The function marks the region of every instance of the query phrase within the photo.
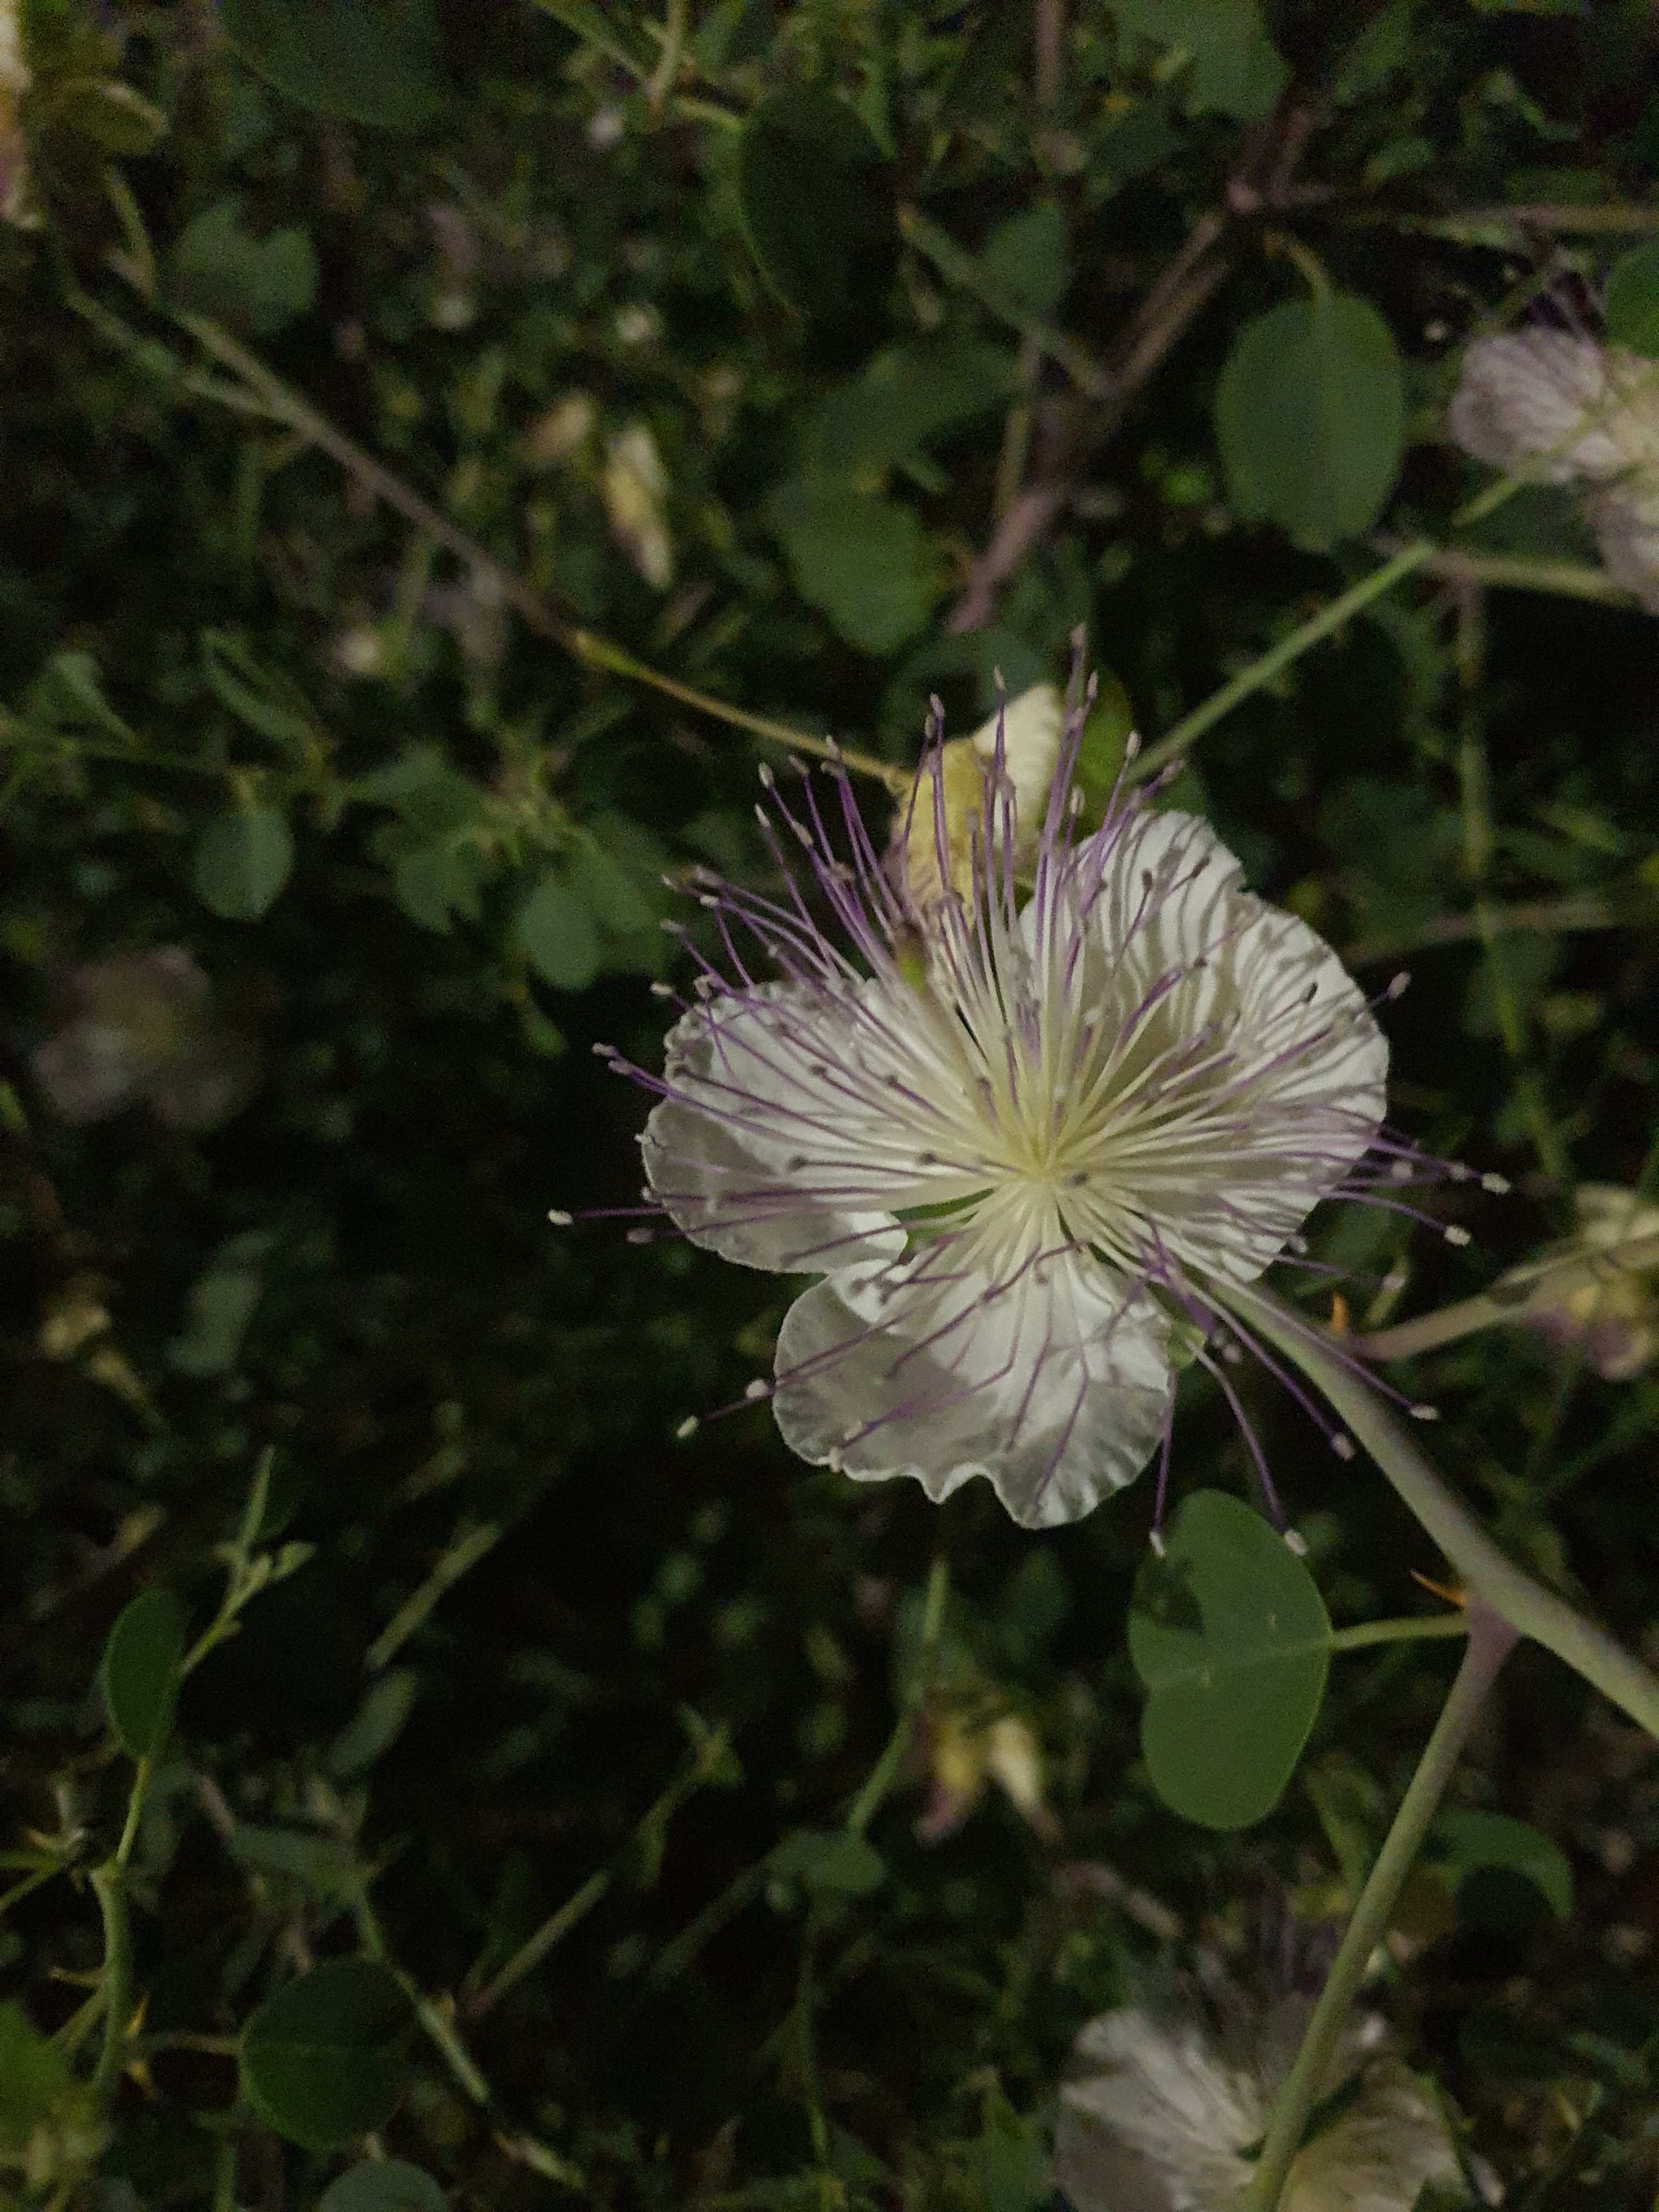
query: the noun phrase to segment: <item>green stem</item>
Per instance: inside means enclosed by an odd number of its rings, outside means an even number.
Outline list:
[[[1333,1632],[1329,1649],[1334,1652],[1349,1651],[1386,1644],[1462,1637],[1470,1632],[1468,1615],[1461,1612],[1444,1615],[1387,1619],[1358,1624]]]
[[[110,2104],[120,2076],[133,1998],[133,1955],[131,1923],[126,1891],[126,1871],[135,1844],[151,1778],[151,1761],[146,1755],[137,1762],[121,1837],[112,1856],[91,1871],[90,1881],[101,1911],[104,1938],[104,1958],[99,1996],[103,2019],[102,2043],[93,2078],[94,2091],[101,2109]]]
[[[1607,1634],[1509,1559],[1450,1493],[1439,1475],[1405,1433],[1383,1401],[1313,1325],[1261,1290],[1234,1289],[1228,1295],[1248,1318],[1248,1323],[1299,1367],[1331,1404],[1357,1441],[1376,1462],[1404,1503],[1461,1574],[1470,1593],[1522,1634],[1552,1651],[1656,1738],[1659,1738],[1659,1680]]]
[[[915,1719],[931,1686],[934,1656],[942,1632],[950,1579],[949,1560],[941,1553],[933,1563],[927,1588],[921,1643],[894,1727],[883,1752],[847,1814],[844,1825],[849,1834],[862,1835],[895,1782],[914,1737]]]
[[[1244,2212],[1274,2212],[1310,2112],[1317,2101],[1346,2017],[1486,1696],[1517,1637],[1514,1627],[1496,1613],[1478,1603],[1470,1608],[1468,1644],[1454,1685],[1359,1898],[1291,2067],[1275,2099],[1267,2136],[1245,2201]]]
[[[1272,682],[1280,672],[1413,572],[1429,565],[1445,550],[1437,541],[1425,538],[1413,542],[1297,628],[1176,724],[1167,734],[1139,755],[1130,773],[1140,782],[1185,752],[1195,740],[1244,700]],[[1502,478],[1461,507],[1452,519],[1454,527],[1466,526],[1496,509],[1531,479],[1516,475]]]

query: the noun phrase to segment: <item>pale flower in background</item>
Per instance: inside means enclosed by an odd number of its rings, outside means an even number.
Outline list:
[[[1078,2075],[1063,2087],[1054,2156],[1054,2179],[1077,2212],[1241,2212],[1277,2088],[1294,2055],[1309,2010],[1304,2000],[1287,2000],[1254,2023],[1235,1995],[1231,2034],[1195,2018],[1161,2019],[1130,2006],[1089,2022],[1074,2044]],[[1339,2116],[1304,2145],[1289,2169],[1279,2212],[1411,2212],[1425,2185],[1456,2189],[1460,2171],[1437,2100],[1397,2058],[1385,2054],[1386,2030],[1380,2018],[1364,2014],[1351,2023],[1322,2087],[1322,2098],[1351,2087]]]
[[[246,1103],[258,1080],[258,1056],[249,1039],[222,1025],[212,1006],[212,984],[185,949],[169,946],[88,964],[73,970],[67,981],[74,1011],[70,1019],[33,1053],[30,1065],[35,1082],[47,1105],[64,1121],[84,1124],[106,1119],[131,1103],[143,1103],[167,1127],[198,1132],[217,1127]]]
[[[644,580],[654,589],[665,590],[672,580],[675,557],[664,510],[670,480],[652,430],[642,422],[634,422],[609,440],[601,485],[612,532]]]
[[[1468,453],[1504,471],[1528,466],[1544,481],[1584,489],[1584,513],[1610,574],[1650,612],[1659,612],[1659,362],[1565,331],[1539,327],[1480,339],[1469,346],[1448,419],[1452,435]]]
[[[793,1451],[862,1481],[913,1476],[936,1502],[980,1475],[1024,1526],[1074,1520],[1138,1474],[1167,1435],[1177,1360],[1197,1356],[1231,1287],[1253,1283],[1376,1144],[1383,1113],[1387,1045],[1360,991],[1307,925],[1245,891],[1238,863],[1203,820],[1126,800],[1093,835],[1074,839],[1067,793],[1085,701],[1073,714],[1036,838],[1002,747],[994,747],[966,895],[952,889],[921,911],[875,850],[843,772],[833,770],[840,840],[833,843],[814,780],[804,776],[799,810],[776,799],[789,846],[803,848],[842,942],[823,933],[798,885],[775,901],[699,872],[697,895],[726,946],[728,967],[705,969],[669,1040],[661,1078],[606,1057],[661,1097],[642,1139],[649,1200],[694,1242],[752,1267],[818,1277],[785,1316],[766,1395]],[[936,754],[921,793],[954,877],[944,770]]]
[[[37,228],[42,220],[33,201],[27,139],[21,125],[21,100],[31,87],[32,78],[24,48],[21,0],[0,0],[0,220],[18,228]]]
[[[523,434],[521,449],[526,465],[539,471],[562,465],[574,458],[592,437],[597,424],[597,408],[591,395],[576,390],[564,394],[536,419]]]
[[[1659,1347],[1659,1302],[1651,1280],[1659,1272],[1659,1206],[1616,1185],[1585,1184],[1575,1193],[1576,1234],[1544,1251],[1537,1263],[1504,1274],[1492,1288],[1495,1298],[1520,1291],[1526,1297],[1524,1317],[1559,1346],[1573,1349],[1603,1378],[1614,1381],[1631,1380],[1650,1363]]]

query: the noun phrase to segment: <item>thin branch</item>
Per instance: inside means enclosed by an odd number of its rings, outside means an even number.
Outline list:
[[[1352,967],[1393,961],[1411,953],[1499,935],[1589,931],[1621,927],[1630,918],[1596,894],[1581,894],[1565,898],[1487,907],[1481,912],[1436,915],[1409,936],[1364,939],[1344,949],[1345,963]]]

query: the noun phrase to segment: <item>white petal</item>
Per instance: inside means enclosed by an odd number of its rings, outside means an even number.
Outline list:
[[[1586,512],[1607,571],[1650,613],[1659,613],[1659,482],[1650,490],[1640,477],[1600,490],[1586,502]]]
[[[904,1235],[888,1209],[858,1201],[870,1179],[860,1164],[888,1146],[890,1131],[872,1126],[855,1097],[836,1085],[831,1071],[850,1055],[853,1023],[837,1024],[801,989],[770,985],[744,1003],[729,998],[690,1010],[666,1040],[665,1079],[673,1090],[650,1115],[641,1142],[647,1181],[673,1220],[692,1241],[744,1265],[775,1272],[815,1272],[903,1250]]]
[[[1160,1442],[1171,1388],[1161,1314],[1097,1262],[1067,1253],[1014,1270],[1000,1282],[980,1270],[958,1281],[944,1239],[895,1267],[848,1269],[811,1287],[790,1308],[777,1344],[774,1410],[785,1441],[802,1457],[866,1480],[913,1475],[936,1502],[977,1474],[986,1476],[1016,1522],[1036,1528],[1075,1520],[1138,1474]]]
[[[1242,889],[1239,863],[1202,820],[1171,811],[1133,815],[1079,850],[1079,868],[1099,867],[1102,890],[1087,917],[1083,975],[1075,988],[1127,1037],[1112,1086],[1118,1101],[1098,1145],[1099,1170],[1139,1231],[1141,1253],[1164,1252],[1205,1272],[1243,1281],[1257,1276],[1374,1139],[1385,1110],[1386,1042],[1336,955],[1305,924]],[[1024,918],[1032,936],[1043,928],[1035,900]]]

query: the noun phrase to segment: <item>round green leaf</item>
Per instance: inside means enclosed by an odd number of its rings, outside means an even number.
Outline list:
[[[601,952],[593,911],[580,884],[572,878],[550,872],[543,877],[520,908],[517,922],[517,940],[539,977],[557,988],[573,992],[585,989],[597,974]]]
[[[891,216],[874,191],[872,168],[876,149],[853,109],[824,91],[799,88],[763,100],[744,125],[738,167],[739,206],[745,237],[766,283],[784,303],[804,317],[830,313],[843,304],[882,237],[891,236]]]
[[[258,921],[270,908],[287,882],[294,861],[294,841],[283,815],[276,808],[257,804],[222,817],[207,826],[198,838],[193,860],[192,884],[204,905],[223,919]]]
[[[243,60],[271,86],[302,107],[333,118],[396,131],[415,131],[429,122],[442,101],[437,75],[438,25],[434,0],[225,0],[221,15],[226,34]]]
[[[1573,1883],[1570,1863],[1553,1840],[1522,1820],[1504,1814],[1455,1808],[1438,1814],[1431,1833],[1429,1855],[1455,1892],[1474,1874],[1494,1870],[1522,1876],[1538,1890],[1558,1918],[1568,1919],[1572,1911]]]
[[[400,2100],[404,2072],[400,2040],[409,2020],[408,2001],[387,1969],[366,1959],[330,1960],[278,1990],[253,2012],[243,2027],[239,2049],[242,2094],[259,2118],[281,2135],[308,2149],[337,2149],[385,2124]]]
[[[1320,1707],[1328,1666],[1331,1630],[1326,1609],[1312,1576],[1269,1524],[1237,1498],[1203,1490],[1188,1498],[1171,1524],[1164,1558],[1149,1558],[1137,1578],[1128,1626],[1129,1655],[1150,1694],[1141,1728],[1143,1749],[1155,1788],[1174,1811],[1202,1826],[1224,1830],[1248,1826],[1272,1810],[1295,1768]]]
[[[800,1831],[787,1838],[774,1849],[768,1863],[772,1873],[783,1880],[797,1881],[811,1892],[854,1898],[870,1893],[886,1880],[886,1864],[879,1854],[861,1837],[839,1829],[827,1832]]]
[[[1405,404],[1401,361],[1389,327],[1368,301],[1324,289],[1316,297],[1287,301],[1243,325],[1231,349],[1216,391],[1216,428],[1231,503],[1242,518],[1275,522],[1301,546],[1321,550],[1369,528],[1379,515],[1395,482],[1404,447]]]
[[[242,196],[231,195],[213,203],[193,218],[176,240],[167,258],[169,294],[178,304],[262,335],[271,334],[294,318],[307,313],[315,301],[319,276],[315,252],[307,231],[289,226],[258,238],[242,226]]]
[[[317,2212],[447,2212],[447,2196],[440,2184],[424,2171],[403,2160],[365,2160],[336,2179],[319,2200]]]
[[[1659,356],[1659,240],[1632,248],[1616,261],[1608,274],[1604,297],[1606,327],[1609,340],[1649,357]]]
[[[105,1705],[112,1729],[124,1750],[134,1759],[150,1757],[161,1747],[171,1726],[187,1630],[185,1613],[178,1599],[168,1590],[158,1589],[140,1593],[125,1607],[111,1630],[101,1660],[100,1678]]]
[[[884,656],[908,641],[927,623],[938,595],[939,577],[923,527],[913,511],[895,501],[871,495],[839,476],[814,474],[785,480],[775,486],[768,502],[769,520],[783,544],[795,585],[802,598],[822,609],[842,637],[867,653]]]

